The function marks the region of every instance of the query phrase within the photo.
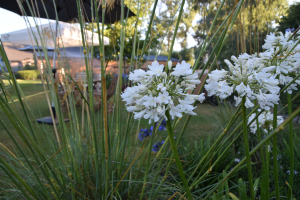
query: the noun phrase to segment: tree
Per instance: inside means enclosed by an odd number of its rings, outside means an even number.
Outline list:
[[[287,15],[282,17],[281,19],[277,20],[278,23],[279,21],[279,25],[277,29],[282,32],[285,32],[286,29],[297,29],[300,25],[300,3],[296,3],[298,4],[291,5],[287,11]]]
[[[261,52],[265,36],[272,31],[272,21],[280,18],[285,13],[287,5],[287,0],[272,0],[268,1],[254,0],[246,0],[244,3],[232,29],[228,35],[226,42],[222,49],[222,53],[218,56],[219,65],[225,67],[226,65],[224,62],[225,59],[229,59],[233,55],[237,56],[242,53],[252,54],[256,52]],[[198,0],[198,8],[200,7],[202,18],[197,24],[196,33],[194,37],[198,43],[199,46],[206,37],[211,37],[216,31],[232,9],[233,9],[236,1],[234,0],[227,0],[222,8],[220,13],[212,30],[211,36],[208,36],[207,32],[211,26],[213,20],[222,1],[210,0],[212,1],[206,1]],[[210,55],[218,40],[222,32],[220,31],[209,47],[206,53]],[[217,67],[215,62],[213,67]]]

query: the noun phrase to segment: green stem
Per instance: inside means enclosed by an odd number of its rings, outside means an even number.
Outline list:
[[[265,179],[265,187],[266,199],[269,199],[269,166],[270,162],[269,164],[270,160],[270,141],[269,139],[266,143],[266,160],[265,171],[264,175]],[[270,134],[270,131],[268,126],[268,134]]]
[[[141,56],[143,56],[145,49],[147,40],[148,40],[149,35],[152,25],[153,20],[155,13],[156,8],[157,6],[158,0],[155,0],[154,6],[152,12],[150,20],[148,27],[147,34],[146,32],[146,37],[143,44]]]
[[[202,169],[199,174],[195,179],[197,181],[195,181],[191,184],[190,189],[191,189],[202,181],[205,176],[209,174],[209,173],[220,160],[222,160],[223,155],[225,155],[228,150],[235,142],[243,133],[243,131],[237,134],[237,135],[228,146],[225,150],[222,150],[222,147],[221,147],[215,151],[215,155],[218,155],[218,157],[216,161],[212,164],[210,168],[204,175],[199,178],[199,176],[201,175]],[[228,142],[235,133],[235,132],[239,130],[242,125],[242,123],[240,123],[228,136],[224,141],[224,144]],[[248,122],[248,128],[249,126],[249,125],[253,123],[256,118],[254,118],[249,124]],[[263,111],[260,111],[256,116],[258,117]],[[222,151],[222,154],[220,155],[219,156],[218,152]],[[203,169],[208,165],[205,165],[201,168]],[[250,113],[248,116],[249,116],[252,114]],[[213,154],[211,157],[212,158]],[[219,144],[218,146],[220,146]]]
[[[265,179],[263,175],[264,175],[265,169],[266,167],[264,155],[263,149],[262,147],[259,149],[260,153],[263,167],[262,170],[263,170],[262,173],[262,180],[261,193],[261,197],[262,199],[266,199],[265,196],[266,196],[266,192],[264,187],[265,183]],[[256,111],[256,113],[257,119],[256,117],[257,131],[258,140],[260,143],[262,139],[261,138],[261,132],[259,126],[258,115],[258,111]],[[256,100],[256,104],[257,106],[257,102]]]
[[[173,154],[173,156],[175,159],[176,164],[184,187],[187,194],[188,199],[191,200],[193,199],[191,193],[191,192],[189,189],[189,187],[183,171],[183,168],[180,161],[179,155],[177,151],[173,134],[173,129],[171,123],[171,118],[169,112],[169,110],[166,111],[167,120],[166,122],[168,134],[170,141],[171,146]]]
[[[284,122],[271,133],[268,135],[252,149],[249,153],[250,156],[254,154],[259,149],[269,140],[276,134],[281,130],[283,130],[286,125],[294,118],[300,113],[300,105]],[[247,159],[245,158],[243,158],[227,175],[227,176],[222,179],[224,180],[219,181],[212,190],[210,190],[206,196],[203,200],[204,200],[208,199],[219,186],[224,183],[225,180],[227,179],[238,169],[245,163]]]
[[[280,199],[279,188],[278,170],[277,155],[278,155],[277,148],[277,134],[275,134],[273,138],[273,163],[274,169],[275,185],[276,196],[276,200],[278,200]],[[274,107],[273,116],[273,128],[274,130],[277,126],[277,109],[278,107],[275,103]]]
[[[140,200],[144,199],[143,198],[144,191],[146,186],[147,178],[149,169],[149,165],[151,156],[152,147],[154,135],[155,135],[156,123],[154,122],[153,128],[153,132],[151,138],[150,143],[148,147],[148,157],[146,165],[146,169],[144,177],[142,192],[140,198]]]
[[[252,175],[250,159],[249,150],[249,144],[247,128],[247,122],[246,109],[245,104],[246,100],[246,96],[244,96],[242,100],[242,109],[243,123],[244,139],[245,149],[247,164],[248,172],[249,184],[250,190],[250,194],[251,200],[254,200],[254,192],[253,179]]]
[[[289,128],[290,150],[290,169],[289,184],[291,187],[292,188],[293,188],[294,170],[294,149],[293,132],[293,124],[292,119],[289,123]],[[290,95],[287,91],[288,110],[289,117],[290,115],[291,117],[292,111],[291,94]],[[289,190],[288,195],[288,199],[290,199],[292,198],[292,194],[291,190]]]
[[[185,4],[185,0],[182,0],[181,6],[178,17],[175,28],[172,41],[169,51],[168,60],[167,58],[168,62],[171,58],[171,56],[173,49],[174,43],[177,36],[177,32],[181,18],[183,10],[184,4]],[[168,72],[168,67],[165,68],[166,72]]]

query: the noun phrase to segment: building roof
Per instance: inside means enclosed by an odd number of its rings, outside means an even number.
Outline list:
[[[21,51],[17,50],[20,48],[24,48],[26,46],[24,45],[15,44],[9,43],[3,43],[4,48],[9,61],[23,61],[25,59],[30,58],[32,59],[33,57],[33,53],[31,52]]]
[[[83,47],[67,47],[65,48],[61,48],[60,51],[60,57],[77,58],[84,58]],[[49,51],[48,49],[47,53],[48,57],[53,57],[54,53],[54,51]],[[41,53],[37,52],[36,52],[38,57],[44,57],[44,53],[42,50]],[[57,54],[56,55],[57,57]]]
[[[23,51],[30,51],[39,50],[40,48],[41,52],[43,48],[41,47],[34,46],[28,45],[30,46],[26,46],[18,49],[18,50]],[[54,51],[54,48],[50,47],[48,47],[47,50],[49,51],[53,50],[51,51]]]
[[[156,58],[156,61],[168,61],[168,56],[157,56],[157,58],[156,55],[144,55],[144,59],[146,60],[153,61],[155,60],[155,56]],[[171,61],[174,62],[180,62],[181,60],[175,58],[171,58]]]

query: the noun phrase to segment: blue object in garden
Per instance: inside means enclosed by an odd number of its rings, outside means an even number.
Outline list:
[[[163,119],[158,129],[159,131],[166,130],[166,121],[167,120]],[[153,132],[153,126],[151,126],[150,129],[151,132]],[[156,125],[158,124],[157,122]]]
[[[166,120],[164,118],[161,123],[161,126],[166,126]]]
[[[161,147],[164,143],[164,141],[160,142],[158,142],[153,145],[152,151],[156,153],[158,152]]]
[[[294,32],[295,30],[295,28],[289,28],[284,31],[286,32],[290,31],[288,32]]]
[[[166,130],[165,126],[159,126],[158,130],[160,131],[165,130]]]
[[[141,129],[141,130],[138,136],[139,140],[141,140],[141,142],[144,138],[152,135],[152,131],[150,131],[147,129]]]
[[[128,75],[123,73],[122,76],[123,78],[127,79],[128,77]]]
[[[151,126],[149,130],[152,132],[153,132],[153,126]]]

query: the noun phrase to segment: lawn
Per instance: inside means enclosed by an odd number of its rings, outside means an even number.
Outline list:
[[[223,113],[219,107],[213,106],[207,103],[202,104],[198,103],[195,111],[197,115],[192,117],[187,128],[186,133],[188,133],[189,139],[193,140],[202,138],[203,140],[209,136],[213,136],[225,123]],[[49,108],[48,106],[44,89],[40,80],[35,81],[27,80],[17,80],[23,92],[26,97],[24,102],[27,102],[28,106],[26,109],[31,111],[33,115],[29,118],[33,122],[35,122],[35,119],[50,116]],[[54,130],[53,126],[49,125],[44,125],[36,123],[33,123],[35,128],[40,135],[39,136],[43,137],[43,134],[54,134]],[[1,125],[0,130],[0,139],[2,143],[6,146],[11,149],[12,148],[10,139],[4,128]],[[14,103],[19,111],[19,113],[23,113],[20,104],[17,99],[17,95],[13,91],[7,80],[4,80],[9,92],[14,100]],[[1,119],[10,131],[14,134],[16,134],[15,130],[8,118],[4,117],[5,113],[1,110],[0,111]],[[179,133],[186,119],[186,116],[180,120],[175,130],[176,131],[175,135]],[[153,124],[149,125],[148,120],[141,120],[139,127],[139,129],[144,128],[150,128]],[[122,124],[125,128],[126,122],[127,112],[125,111],[125,107],[123,107],[123,111],[124,120]],[[133,136],[135,136],[137,128],[138,123],[135,119],[133,129],[132,127]],[[82,115],[82,111],[81,106],[77,108],[78,119],[81,119]],[[167,136],[167,131],[160,131],[159,134],[161,135],[162,139]],[[100,112],[99,110],[96,113],[100,120]],[[68,121],[67,126],[69,127],[72,123]],[[25,124],[27,124],[25,120],[25,116],[22,115]],[[114,113],[110,113],[109,116],[112,117]],[[67,112],[64,116],[68,117]],[[231,111],[226,114],[232,114]],[[234,110],[233,108],[228,110]]]

